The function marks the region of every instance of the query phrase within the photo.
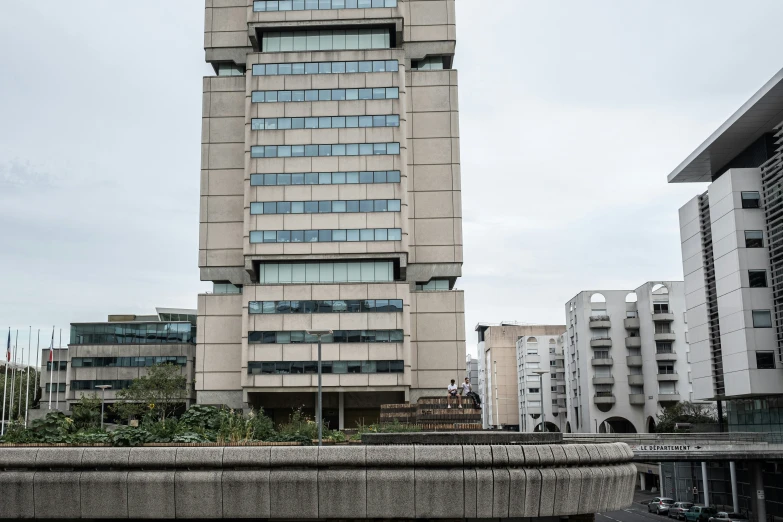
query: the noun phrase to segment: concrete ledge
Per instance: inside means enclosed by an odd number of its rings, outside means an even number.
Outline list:
[[[404,444],[427,445],[431,444],[438,445],[499,445],[522,444],[560,444],[563,439],[562,433],[524,433],[505,431],[485,431],[473,432],[467,431],[465,432],[424,432],[402,433],[369,433],[361,435],[363,444],[374,444],[389,445]]]
[[[566,516],[621,509],[631,505],[636,475],[630,451],[623,443],[601,445],[435,445],[303,447],[56,448],[0,448],[0,518],[107,519],[219,518],[344,520],[349,519],[478,518],[497,519]]]

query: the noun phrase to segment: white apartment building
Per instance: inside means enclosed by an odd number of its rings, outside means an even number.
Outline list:
[[[781,349],[783,345],[783,255],[783,239],[780,234],[781,219],[783,158],[779,144],[783,119],[783,69],[765,85],[668,176],[669,183],[710,183],[706,191],[690,200],[679,212],[687,310],[691,331],[694,398],[726,402],[729,431],[783,431],[783,366]]]
[[[479,360],[471,354],[466,354],[466,370],[465,377],[469,378],[475,392],[478,393],[479,375]]]
[[[688,344],[683,281],[647,282],[635,290],[582,291],[565,304],[567,331],[565,335],[567,387],[569,412],[565,432],[598,433],[612,432],[644,433],[653,431],[656,416],[665,405],[691,399],[690,368],[688,361]]]
[[[563,339],[562,335],[538,335],[520,336],[516,344],[519,410],[519,428],[521,432],[558,431],[565,431],[567,416],[565,362]]]

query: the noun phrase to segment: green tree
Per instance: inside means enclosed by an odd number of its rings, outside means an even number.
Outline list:
[[[656,432],[661,433],[675,433],[677,423],[687,423],[693,425],[717,425],[718,421],[717,413],[713,404],[694,403],[685,401],[665,407],[662,412],[657,415]]]
[[[32,368],[28,367],[18,369],[16,373],[16,378],[12,380],[12,373],[10,365],[8,371],[8,379],[6,393],[6,402],[5,406],[6,418],[15,421],[22,419],[23,421],[25,414],[25,407],[29,404],[29,408],[34,408],[39,395],[39,372]],[[0,363],[0,411],[2,407],[3,388],[6,384],[5,379],[5,367],[3,363]],[[11,393],[12,383],[14,391],[12,398]],[[28,371],[29,373],[29,394],[28,391]]]
[[[142,415],[144,411],[149,411],[153,416],[164,419],[180,407],[186,395],[187,380],[182,374],[179,366],[167,363],[151,367],[147,375],[133,380],[131,386],[125,389],[117,391],[118,405],[113,410],[126,416]]]
[[[95,393],[82,395],[78,402],[73,405],[71,417],[77,429],[84,429],[99,428],[101,419],[101,398]]]

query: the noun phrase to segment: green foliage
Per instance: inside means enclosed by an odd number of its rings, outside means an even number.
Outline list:
[[[102,444],[109,443],[111,439],[110,433],[96,429],[90,430],[80,431],[72,434],[67,437],[67,442],[81,444]]]
[[[121,426],[111,433],[111,443],[115,446],[127,447],[130,446],[136,446],[147,443],[157,442],[154,435],[140,427]]]
[[[201,429],[209,431],[217,431],[220,427],[222,421],[221,410],[213,406],[197,405],[193,405],[179,417],[179,425],[181,429],[192,430]]]
[[[40,374],[36,369],[28,368],[23,368],[17,371],[14,379],[9,365],[6,394],[7,395],[6,410],[6,419],[14,419],[12,420],[24,419],[25,406],[29,403],[30,408],[36,407],[36,403]],[[2,406],[1,401],[3,388],[6,384],[5,367],[4,363],[0,362],[0,409]],[[28,372],[30,372],[29,379],[29,394],[28,391]],[[13,397],[11,392],[13,386]],[[19,407],[21,399],[21,408]]]
[[[95,393],[82,395],[78,402],[73,405],[71,418],[74,424],[77,429],[87,429],[99,427],[101,422],[101,398]]]
[[[145,405],[156,417],[164,419],[169,416],[181,406],[186,394],[186,379],[181,373],[181,368],[176,365],[167,363],[152,366],[149,370],[147,375],[133,380],[130,387],[117,391],[117,397],[123,405],[114,410],[122,413],[123,418],[132,416],[143,415]]]
[[[718,421],[717,413],[712,404],[701,404],[685,401],[664,408],[662,412],[657,415],[655,432],[660,433],[677,433],[676,424],[681,423],[688,423],[692,425],[716,425]]]

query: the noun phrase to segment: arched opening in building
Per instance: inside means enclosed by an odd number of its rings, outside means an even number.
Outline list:
[[[595,293],[591,295],[590,302],[593,303],[606,303],[606,299],[604,295],[600,293]]]
[[[546,431],[549,432],[560,432],[560,430],[558,426],[557,425],[547,421],[545,424],[546,424]],[[534,431],[535,432],[537,433],[542,431],[542,423],[540,423],[535,426]]]
[[[566,424],[566,433],[572,433],[571,425],[569,420]]]
[[[638,301],[638,297],[636,293],[634,292],[630,292],[626,297],[626,303],[635,303]]]
[[[605,413],[610,411],[614,405],[609,403],[610,404],[599,403],[601,404],[596,404],[597,409],[600,411]]]
[[[636,427],[628,420],[624,418],[620,417],[613,417],[606,420],[603,424],[606,428],[606,432],[611,433],[630,433],[634,434],[637,433]]]
[[[655,433],[656,431],[656,425],[655,421],[653,417],[648,417],[647,422],[647,432],[650,433]]]

